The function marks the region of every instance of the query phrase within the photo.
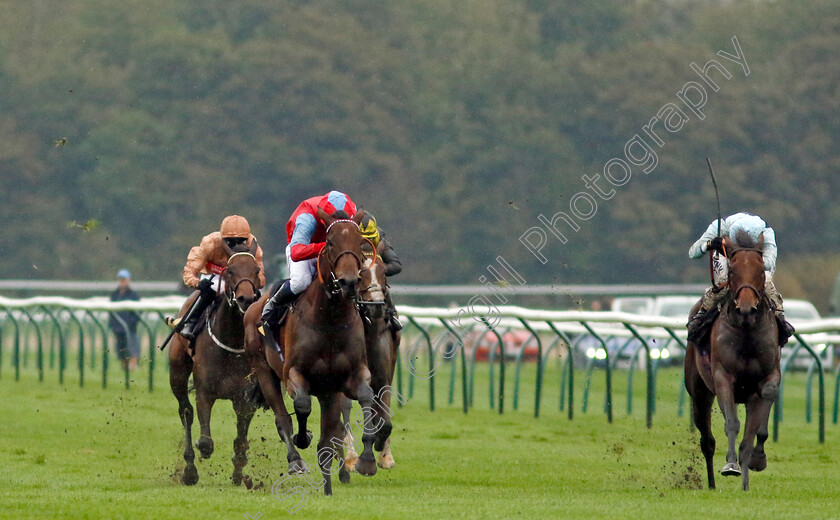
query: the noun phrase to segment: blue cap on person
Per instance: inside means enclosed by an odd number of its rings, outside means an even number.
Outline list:
[[[117,274],[117,278],[120,279],[130,279],[131,277],[130,271],[126,269],[121,269]]]

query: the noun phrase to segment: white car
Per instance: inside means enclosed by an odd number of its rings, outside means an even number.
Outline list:
[[[699,296],[660,296],[655,299],[651,315],[673,318],[680,318],[688,322],[689,313],[692,308],[699,300]],[[674,341],[667,342],[666,348],[659,349],[659,354],[663,359],[669,357],[675,360],[682,359],[685,354],[683,348]],[[685,342],[685,328],[673,331]],[[651,348],[651,355],[656,358],[653,348]]]
[[[821,318],[817,309],[810,301],[792,299],[784,301],[785,316],[795,327],[799,324],[817,320]],[[824,333],[815,333],[813,334],[801,334],[802,338],[819,356],[824,370],[830,370],[833,366],[833,349],[830,345],[828,335]],[[800,348],[790,367],[806,369],[813,363],[813,358],[804,348]],[[799,342],[793,336],[782,351],[782,364],[784,364]]]
[[[634,314],[647,315],[651,314],[654,304],[654,298],[650,297],[621,297],[613,299],[611,306],[611,310],[617,312],[625,312]]]

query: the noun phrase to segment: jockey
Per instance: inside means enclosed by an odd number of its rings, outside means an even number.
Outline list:
[[[186,264],[183,270],[183,280],[186,286],[198,289],[192,294],[199,299],[182,318],[167,320],[170,327],[176,328],[180,322],[184,323],[180,333],[185,339],[194,340],[196,325],[220,288],[221,281],[220,277],[229,259],[222,242],[235,251],[248,251],[255,238],[251,233],[248,221],[242,216],[232,215],[223,219],[220,230],[204,236],[200,244],[190,250]],[[262,249],[258,244],[255,257],[260,269],[258,290],[265,285],[265,280]],[[213,280],[214,275],[218,280]]]
[[[380,255],[380,257],[385,265],[385,276],[390,277],[399,274],[402,270],[402,265],[390,242],[386,240],[384,233],[378,227],[375,217],[371,213],[367,212],[362,220],[360,227],[362,236],[370,240],[378,248],[381,242],[383,251]],[[401,330],[402,326],[395,308],[391,300],[389,291],[385,287],[386,311],[388,313],[390,325],[394,332]]]
[[[348,196],[338,191],[331,191],[325,195],[313,197],[303,201],[295,210],[286,225],[287,239],[286,256],[291,278],[284,281],[279,289],[267,300],[262,312],[262,322],[269,327],[276,325],[282,315],[283,309],[308,288],[316,272],[317,258],[326,243],[326,226],[318,216],[318,208],[322,209],[325,213],[341,218],[352,218],[356,213],[356,206]]]
[[[721,237],[717,237],[718,221],[712,222],[704,233],[690,248],[689,256],[694,259],[700,258],[709,251],[722,252],[723,237],[728,236],[733,242],[739,232],[744,232],[757,242],[763,237],[763,257],[765,272],[765,291],[775,312],[779,327],[779,344],[784,345],[795,330],[785,319],[782,298],[775,286],[772,277],[776,269],[777,249],[774,230],[766,224],[764,220],[755,215],[743,212],[729,216],[720,223]],[[687,323],[689,341],[695,343],[704,336],[705,329],[717,314],[709,312],[722,303],[729,294],[727,285],[728,277],[728,265],[724,263],[715,269],[714,285],[708,288],[703,297],[701,307],[695,316]]]

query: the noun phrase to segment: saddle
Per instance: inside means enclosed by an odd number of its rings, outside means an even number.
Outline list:
[[[701,321],[696,332],[688,339],[693,342],[701,353],[706,354],[710,353],[710,336],[713,325],[722,312],[725,307],[732,304],[733,300],[731,296],[727,296],[723,301],[700,317]],[[768,301],[768,304],[773,312],[777,324],[778,332],[778,341],[780,348],[785,346],[795,331],[791,325],[778,313],[772,302]]]

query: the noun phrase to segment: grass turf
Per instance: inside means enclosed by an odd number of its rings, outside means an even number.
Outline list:
[[[576,373],[576,417],[571,421],[558,409],[559,375],[555,367],[548,369],[540,419],[533,418],[533,367],[524,369],[519,411],[511,410],[513,371],[508,369],[506,414],[489,409],[486,368],[480,368],[476,381],[475,407],[466,416],[459,410],[460,392],[456,391],[454,406],[446,403],[446,382],[439,378],[436,411],[428,410],[428,383],[417,381],[414,396],[405,407],[395,410],[393,446],[397,467],[366,479],[354,473],[348,486],[333,480],[333,498],[311,488],[305,503],[294,516],[301,518],[640,518],[734,517],[741,518],[840,518],[837,457],[840,427],[828,423],[825,445],[817,444],[816,412],[810,425],[804,419],[804,375],[795,373],[786,378],[784,419],[778,444],[768,441],[768,470],[751,474],[751,492],[740,491],[740,479],[717,477],[718,490],[705,490],[705,472],[695,433],[689,430],[687,417],[676,416],[681,370],[660,369],[657,381],[657,409],[652,430],[644,426],[644,372],[636,373],[632,415],[626,415],[627,371],[615,373],[615,422],[609,425],[603,412],[603,373],[595,371],[587,414],[580,411],[584,373]],[[230,484],[234,418],[229,402],[217,402],[212,422],[216,451],[211,459],[197,462],[201,481],[193,488],[178,484],[183,438],[175,401],[166,385],[166,372],[161,368],[154,393],[147,392],[138,373],[138,384],[126,391],[117,376],[108,389],[101,389],[95,376],[81,389],[70,379],[62,387],[52,371],[41,384],[31,369],[14,383],[7,368],[0,380],[0,518],[31,519],[64,518],[199,519],[285,518],[297,499],[280,502],[271,493],[272,484],[286,471],[285,449],[275,433],[271,412],[259,412],[252,425],[250,459],[247,471],[255,485],[251,490]],[[726,444],[721,414],[716,410],[713,420],[717,444],[716,469],[723,467]],[[301,479],[283,483],[282,491],[306,484]],[[303,453],[308,464],[314,463],[314,446]],[[310,428],[318,432],[316,404]]]

